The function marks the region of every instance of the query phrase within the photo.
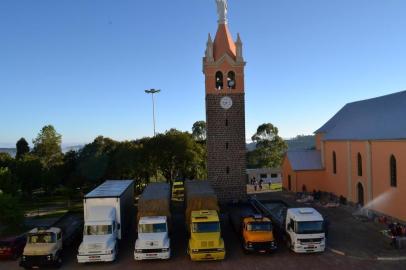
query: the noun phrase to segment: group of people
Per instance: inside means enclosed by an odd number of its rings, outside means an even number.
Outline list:
[[[263,187],[262,185],[264,181],[262,180],[264,179],[257,180],[256,177],[254,177],[250,179],[250,184],[254,186],[254,190],[257,191],[259,189],[261,191]]]

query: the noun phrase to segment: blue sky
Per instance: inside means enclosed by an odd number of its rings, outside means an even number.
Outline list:
[[[161,132],[173,127],[188,131],[196,120],[205,120],[204,79],[202,72],[202,59],[208,32],[214,35],[217,27],[217,18],[214,0],[43,0],[1,0],[0,8],[0,147],[11,146],[22,136],[31,141],[45,124],[53,124],[62,135],[64,145],[90,142],[99,134],[119,140],[132,139],[152,135],[151,100],[143,91],[148,88],[162,88],[157,98],[157,130]],[[292,137],[298,134],[310,134],[336,113],[345,103],[399,91],[406,89],[406,0],[229,0],[229,26],[234,38],[239,31],[243,42],[246,65],[246,130],[248,139],[261,123],[270,122],[278,126],[282,137]]]

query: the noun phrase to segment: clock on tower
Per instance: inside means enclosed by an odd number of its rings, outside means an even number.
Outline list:
[[[246,195],[246,154],[245,131],[244,73],[245,63],[242,54],[242,44],[239,34],[235,43],[228,29],[227,17],[227,2],[223,0],[217,1],[219,18],[217,31],[214,42],[209,33],[205,56],[203,59],[203,72],[205,76],[206,106],[207,140],[207,161],[208,179],[215,190],[220,201],[227,201],[244,198]]]

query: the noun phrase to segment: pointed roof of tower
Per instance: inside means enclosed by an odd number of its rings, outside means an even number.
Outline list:
[[[213,46],[214,54],[214,59],[215,61],[221,58],[224,54],[228,54],[231,57],[235,59],[236,57],[236,46],[233,40],[230,32],[226,23],[219,23],[216,35],[214,42],[214,48]]]

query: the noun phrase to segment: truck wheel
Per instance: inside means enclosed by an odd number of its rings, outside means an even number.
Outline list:
[[[286,247],[287,245],[288,250],[292,250],[292,247],[290,238],[287,238],[286,243]]]
[[[55,263],[55,267],[58,268],[60,268],[62,265],[62,259],[60,255],[59,255]]]

